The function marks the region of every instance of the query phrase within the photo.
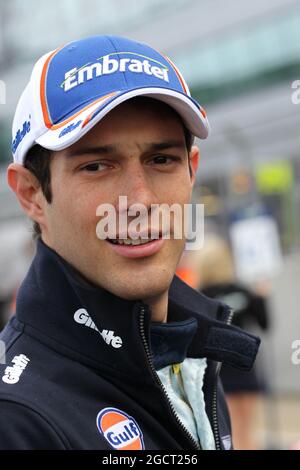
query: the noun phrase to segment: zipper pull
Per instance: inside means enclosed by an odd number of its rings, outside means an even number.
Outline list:
[[[174,374],[177,375],[180,373],[181,368],[181,364],[179,362],[178,364],[174,364],[172,365],[172,369]]]

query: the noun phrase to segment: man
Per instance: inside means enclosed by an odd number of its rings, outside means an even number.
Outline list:
[[[198,294],[173,275],[186,242],[184,237],[175,237],[174,233],[180,218],[171,217],[169,233],[152,218],[152,207],[177,205],[182,208],[189,203],[199,157],[198,148],[192,145],[193,136],[206,138],[209,128],[205,112],[191,97],[181,74],[169,59],[148,46],[124,38],[109,36],[96,36],[74,42],[43,56],[34,67],[29,83],[19,101],[13,125],[13,163],[8,168],[8,181],[24,211],[34,222],[38,239],[35,259],[18,293],[16,315],[0,337],[6,343],[6,364],[1,366],[0,397],[0,448],[7,449],[222,449],[231,447],[229,418],[218,379],[219,363],[223,361],[245,369],[251,368],[257,351],[258,339],[229,325],[231,314],[227,307]],[[99,223],[104,221],[104,208],[113,207],[118,218],[116,234],[103,236]],[[139,229],[128,231],[134,218],[129,209],[135,204],[147,209]]]

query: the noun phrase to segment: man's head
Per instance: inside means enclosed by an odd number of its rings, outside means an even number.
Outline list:
[[[14,138],[13,147],[16,162],[10,166],[8,173],[9,184],[16,193],[24,211],[40,228],[44,242],[56,251],[88,280],[124,298],[143,299],[157,296],[168,289],[186,241],[172,238],[174,219],[171,223],[171,239],[162,239],[161,226],[151,227],[151,205],[176,204],[182,207],[190,201],[199,156],[198,149],[192,146],[192,139],[195,134],[205,139],[208,131],[208,124],[204,112],[189,96],[177,69],[172,69],[168,59],[158,61],[159,54],[146,46],[118,38],[109,38],[117,52],[95,49],[92,56],[86,43],[80,41],[67,46],[63,58],[68,62],[62,64],[59,51],[43,60],[38,67],[41,81],[40,103],[31,104],[28,125]],[[105,240],[97,238],[96,229],[100,218],[96,208],[103,204],[109,204],[115,208],[118,217],[124,210],[119,206],[119,196],[126,196],[128,207],[137,203],[146,207],[149,232],[154,228],[158,230],[160,239],[137,246],[120,245],[115,239]],[[41,104],[45,127],[37,126],[37,104]],[[89,38],[93,42],[107,46],[108,38]],[[115,91],[107,92],[109,82],[114,82]],[[16,113],[15,128],[20,120],[20,110]],[[97,82],[98,96],[95,96],[95,84],[88,86],[92,81]],[[70,93],[66,98],[63,94],[63,103],[57,99],[62,93]],[[128,223],[133,218],[125,210]],[[65,73],[59,76],[58,71],[63,68]],[[148,48],[142,55],[140,47]],[[123,91],[115,89],[120,87],[121,79]],[[35,125],[31,129],[30,118]],[[29,95],[25,90],[26,101]],[[106,98],[102,99],[104,89]],[[55,81],[56,87],[49,80]],[[117,232],[117,240],[121,234]]]

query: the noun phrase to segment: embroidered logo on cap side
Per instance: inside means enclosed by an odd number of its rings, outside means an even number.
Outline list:
[[[77,128],[82,122],[82,120],[80,120],[75,123],[76,122],[73,122],[64,128],[63,128],[58,137],[60,138],[65,136],[67,134],[71,132]]]
[[[99,431],[113,448],[116,450],[143,450],[145,449],[144,445],[143,434],[135,419],[124,412],[116,408],[105,408],[98,413],[96,421],[97,427]]]
[[[12,143],[11,150],[12,148],[12,153],[15,153],[20,144],[25,137],[31,130],[31,123],[30,118],[29,116],[29,120],[24,122],[22,126],[22,129],[18,129]]]

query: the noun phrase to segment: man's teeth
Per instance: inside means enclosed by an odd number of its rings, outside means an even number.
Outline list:
[[[140,238],[135,240],[127,238],[128,239],[118,239],[110,240],[113,244],[128,245],[138,245],[145,244],[152,241],[153,240],[148,238],[146,239],[140,239]]]

